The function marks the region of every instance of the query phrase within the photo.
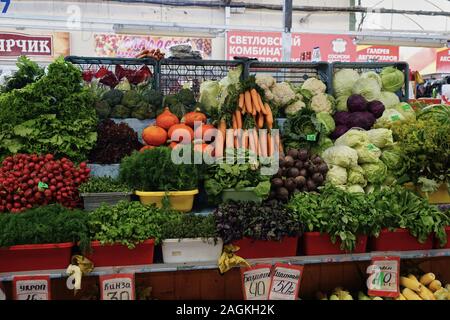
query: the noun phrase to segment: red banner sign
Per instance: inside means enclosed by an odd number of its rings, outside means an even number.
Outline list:
[[[237,31],[229,31],[227,34],[227,59],[232,59],[236,56],[242,56],[252,58],[256,58],[262,61],[282,61],[282,34],[279,32],[259,32]]]
[[[441,73],[449,73],[450,71],[450,49],[446,48],[445,49],[437,50],[436,61],[436,72]]]
[[[52,36],[42,36],[28,35],[12,33],[0,33],[0,56],[18,56],[22,55],[33,56],[52,56],[53,52],[53,40]]]
[[[360,45],[362,46],[357,46],[357,51],[356,62],[396,62],[399,60],[399,47],[391,46],[366,45],[365,45]]]
[[[347,62],[355,61],[356,53],[356,47],[353,37],[346,35],[307,34],[292,33],[292,40],[291,61],[297,62],[302,60],[302,53],[307,52],[312,52],[311,57],[312,61]]]

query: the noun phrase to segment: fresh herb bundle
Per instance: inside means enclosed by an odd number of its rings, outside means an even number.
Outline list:
[[[135,152],[130,156],[124,158],[121,163],[119,176],[121,181],[127,184],[135,190],[144,191],[183,191],[197,189],[199,176],[197,165],[191,164],[176,164],[172,161],[171,154],[171,149],[167,147],[158,147],[142,152]]]
[[[106,177],[92,177],[86,182],[80,185],[79,189],[80,193],[93,193],[114,192],[132,192],[131,188],[129,188],[126,184],[122,183],[117,179],[108,176]]]
[[[98,124],[97,131],[98,138],[96,145],[89,155],[89,162],[101,164],[112,164],[119,163],[125,156],[129,156],[133,151],[138,150],[143,146],[138,140],[137,133],[125,123],[116,124],[112,119],[106,119]]]
[[[155,243],[159,243],[162,235],[163,225],[171,218],[171,214],[165,210],[156,208],[155,206],[145,206],[136,201],[131,202],[125,201],[120,201],[117,205],[111,206],[104,204],[99,208],[89,213],[89,225],[92,239],[100,241],[103,244],[114,244],[119,243],[127,246],[131,249],[140,243],[151,238],[155,240]]]
[[[370,232],[369,226],[370,218],[369,212],[370,203],[365,195],[360,193],[349,193],[339,188],[327,184],[319,193],[304,192],[295,194],[288,204],[288,208],[294,212],[298,220],[305,224],[307,231],[312,232],[314,231],[329,234],[333,243],[335,243],[339,237],[341,241],[341,249],[350,251],[355,248],[358,235],[367,234]]]
[[[19,89],[24,87],[28,84],[32,83],[40,79],[44,74],[44,68],[42,68],[36,63],[31,60],[25,56],[20,56],[17,61],[16,66],[19,68],[12,75],[5,78],[5,84],[0,87],[0,93],[6,93],[11,91],[15,89]]]
[[[208,215],[199,215],[192,213],[184,213],[180,214],[174,214],[172,218],[167,221],[163,226],[163,230],[162,239],[172,239],[195,238],[216,238],[217,234],[214,216],[212,214]]]
[[[72,210],[65,208],[60,205],[49,205],[28,210],[23,213],[17,214],[0,214],[0,247],[5,247],[14,245],[31,244],[64,243],[62,242],[80,242],[80,248],[84,253],[89,247],[88,215],[80,210]]]
[[[287,236],[297,236],[302,234],[303,227],[294,216],[291,211],[287,210],[281,203],[271,200],[259,204],[252,202],[235,202],[231,201],[221,204],[214,213],[218,235],[222,238],[225,244],[247,237],[257,240],[273,240],[278,241]]]

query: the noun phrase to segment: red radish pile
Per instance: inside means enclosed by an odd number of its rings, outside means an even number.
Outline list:
[[[59,160],[54,159],[53,154],[41,155],[18,154],[13,156],[5,158],[0,169],[0,212],[9,211],[13,213],[17,213],[33,207],[53,203],[59,203],[67,207],[72,208],[80,206],[80,200],[78,190],[78,186],[89,179],[90,170],[83,161],[78,168],[68,158],[63,158]]]

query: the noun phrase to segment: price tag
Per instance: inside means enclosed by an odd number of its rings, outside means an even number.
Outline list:
[[[402,106],[401,106],[403,110],[407,111],[412,110],[412,107],[408,104],[402,104]]]
[[[399,284],[400,262],[400,258],[397,256],[389,256],[385,257],[373,257],[371,263],[366,272],[370,275],[367,280],[368,294],[372,296],[397,297],[399,294]]]
[[[0,281],[0,301],[6,300],[6,296],[3,285]]]
[[[367,148],[369,151],[374,151],[378,149],[374,144],[369,144],[368,143]]]
[[[101,300],[135,300],[135,291],[134,274],[115,274],[113,275],[105,275],[99,277],[100,283],[100,288]]]
[[[43,275],[41,276],[15,276],[13,279],[13,294],[15,300],[50,300],[50,277]]]
[[[273,267],[269,264],[259,264],[251,267],[241,268],[242,288],[243,288],[244,300],[267,300],[270,284],[271,268]]]
[[[400,120],[400,116],[398,115],[392,115],[391,118],[392,121],[399,121]]]
[[[307,137],[307,141],[316,141],[316,134],[308,134]]]
[[[285,264],[275,264],[274,271],[272,276],[270,289],[269,294],[269,300],[297,300],[300,283],[303,272],[303,266],[296,266]]]
[[[49,188],[48,184],[45,183],[40,181],[38,184],[38,188],[41,189],[47,189]]]

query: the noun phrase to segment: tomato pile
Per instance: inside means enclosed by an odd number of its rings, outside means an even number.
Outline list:
[[[78,168],[69,159],[65,158],[58,160],[51,154],[41,155],[18,154],[4,159],[0,168],[0,212],[9,211],[13,213],[17,213],[33,207],[57,202],[69,208],[79,207],[81,204],[78,191],[78,186],[89,179],[90,170],[83,161]]]

